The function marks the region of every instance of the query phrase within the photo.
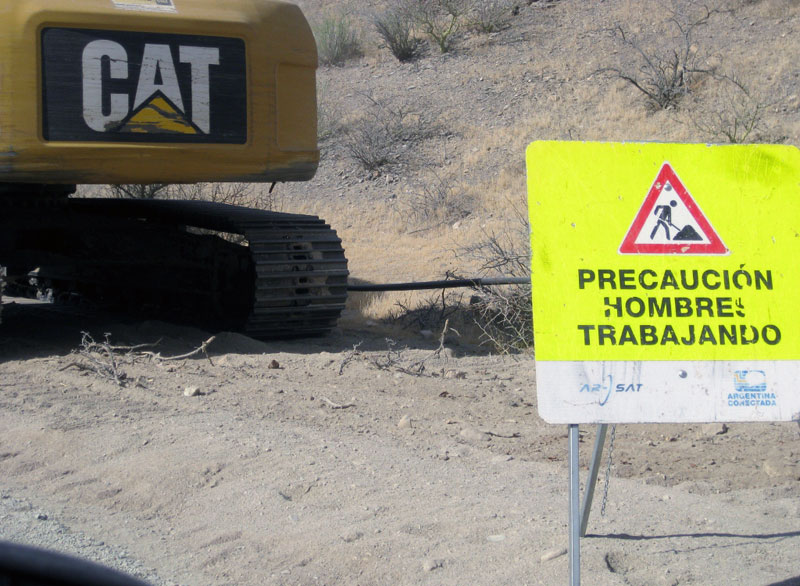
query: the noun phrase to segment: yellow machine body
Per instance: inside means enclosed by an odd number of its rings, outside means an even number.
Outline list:
[[[8,0],[0,2],[0,183],[136,183],[218,181],[282,181],[311,179],[318,165],[315,76],[317,56],[313,34],[297,6],[271,0]]]

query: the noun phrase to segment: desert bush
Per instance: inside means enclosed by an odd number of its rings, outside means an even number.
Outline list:
[[[320,24],[314,27],[314,33],[318,49],[319,61],[324,65],[340,66],[347,61],[362,56],[361,43],[358,33],[346,15],[329,15],[324,18]]]
[[[476,2],[472,11],[472,18],[471,22],[472,28],[482,33],[489,33],[497,31],[507,27],[512,16],[513,4],[510,0],[487,0]]]
[[[428,227],[437,226],[457,221],[466,217],[471,213],[474,207],[474,198],[467,193],[463,185],[453,177],[445,177],[434,171],[426,175],[420,183],[416,185],[413,195],[403,212],[407,222],[413,225]]]
[[[170,184],[164,184],[154,183],[152,184],[129,184],[109,185],[104,191],[103,196],[125,199],[169,199]]]
[[[322,81],[318,77],[317,90],[317,129],[318,139],[320,143],[324,143],[335,136],[341,131],[342,125],[341,121],[342,117],[340,110],[331,99],[327,83]],[[325,156],[325,150],[323,147],[321,156]]]
[[[765,115],[770,105],[766,99],[734,76],[719,77],[720,84],[716,91],[706,97],[705,104],[699,104],[689,115],[691,123],[704,134],[703,140],[711,142],[745,143],[765,140],[764,136],[768,130],[765,120]]]
[[[674,7],[667,22],[669,31],[665,31],[664,36],[670,39],[670,46],[666,51],[660,52],[652,47],[657,43],[650,43],[627,31],[619,24],[611,32],[626,50],[621,53],[626,60],[626,66],[604,68],[602,71],[610,73],[627,82],[643,93],[651,106],[657,109],[668,109],[675,106],[680,99],[690,93],[698,77],[711,72],[701,66],[702,60],[696,41],[698,31],[707,24],[714,11],[704,6],[681,10]]]
[[[368,94],[361,94],[363,106],[359,118],[347,124],[344,128],[342,146],[350,157],[366,170],[374,170],[397,162],[403,152],[407,151],[409,145],[426,137],[433,131],[433,127],[426,127],[418,116],[411,114],[405,107],[395,105],[386,100],[377,99]]]
[[[344,134],[343,143],[344,148],[351,158],[355,161],[365,170],[372,171],[389,164],[394,160],[395,131],[389,122],[377,118],[371,115],[367,115],[347,127]]]
[[[472,0],[402,0],[401,8],[422,32],[430,38],[437,46],[442,54],[451,50],[454,38],[464,24],[464,20],[472,6]]]
[[[187,184],[126,184],[105,186],[99,191],[99,195],[106,197],[133,199],[159,199],[205,201],[276,211],[282,206],[276,194],[267,185],[235,182],[229,183],[219,183],[203,182]]]
[[[384,319],[384,323],[398,325],[404,329],[434,331],[441,328],[448,322],[455,326],[463,321],[466,306],[463,301],[464,294],[451,289],[443,289],[417,299],[412,303],[397,301],[392,309]]]
[[[374,24],[378,34],[392,54],[401,62],[413,61],[421,56],[423,52],[423,45],[413,34],[413,23],[407,12],[400,7],[395,6],[388,11],[374,18]]]
[[[530,285],[476,286],[470,304],[474,321],[482,332],[483,341],[490,344],[499,352],[510,353],[533,348],[533,332],[531,290]],[[492,232],[486,233],[483,241],[461,249],[458,254],[478,263],[480,276],[511,277],[528,277],[530,272],[529,231],[527,220],[521,212],[517,212],[517,219],[513,227],[499,234]]]

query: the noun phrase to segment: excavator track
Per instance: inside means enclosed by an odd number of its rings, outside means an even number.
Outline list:
[[[273,212],[198,201],[89,199],[68,199],[57,215],[68,218],[67,223],[58,216],[39,223],[50,226],[49,235],[66,229],[57,239],[63,246],[52,245],[52,251],[60,254],[66,246],[71,260],[40,264],[35,278],[52,286],[57,295],[73,294],[107,305],[119,304],[140,310],[145,304],[150,313],[219,328],[239,330],[258,338],[284,338],[322,335],[334,328],[346,302],[348,269],[340,239],[332,228],[315,216]],[[26,240],[44,240],[35,236]]]
[[[241,329],[253,337],[264,338],[302,337],[325,334],[334,327],[346,301],[348,270],[341,241],[334,230],[322,220],[315,216],[282,213],[238,207],[219,203],[192,201],[121,201],[77,199],[70,201],[80,208],[124,215],[243,236],[248,243],[251,262],[254,269],[252,307]]]

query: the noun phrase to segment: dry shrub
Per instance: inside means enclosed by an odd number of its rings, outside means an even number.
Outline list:
[[[689,116],[690,121],[703,135],[703,140],[710,142],[745,143],[750,142],[781,142],[784,138],[769,138],[770,129],[765,119],[769,106],[775,105],[734,76],[720,78],[721,83],[705,97],[703,103],[698,102]]]
[[[409,224],[428,228],[456,222],[470,215],[474,209],[475,203],[474,198],[468,194],[462,183],[452,176],[443,176],[432,170],[421,182],[417,183],[411,199],[405,206],[402,212]]]
[[[472,11],[471,28],[482,33],[490,33],[498,31],[508,27],[515,5],[509,0],[478,0],[475,4]]]
[[[328,83],[318,78],[317,89],[317,128],[318,140],[321,144],[321,156],[325,156],[326,152],[325,144],[331,139],[338,135],[342,128],[342,115],[339,108],[330,98],[331,94]]]
[[[386,100],[374,98],[370,94],[362,93],[361,98],[362,105],[359,118],[347,124],[343,131],[343,146],[348,155],[365,170],[375,170],[398,162],[410,149],[411,145],[430,136],[434,131],[433,126],[424,124],[420,116],[414,114],[401,105],[395,105]]]
[[[472,0],[402,0],[401,5],[402,9],[421,31],[433,41],[442,53],[450,51],[455,37],[464,25],[464,21],[472,6]]]
[[[434,331],[442,328],[444,324],[450,321],[454,323],[458,322],[458,313],[464,313],[463,292],[442,289],[437,292],[429,294],[422,298],[417,298],[414,303],[398,301],[383,322],[398,325],[405,329]]]
[[[358,33],[347,15],[340,14],[338,15],[327,15],[313,30],[317,45],[320,64],[326,65],[339,66],[350,60],[362,56],[361,42]]]
[[[102,186],[97,194],[103,197],[138,199],[163,199],[178,200],[207,201],[267,210],[279,211],[283,203],[269,185],[249,183],[218,183],[204,182],[188,184],[127,184]]]
[[[533,345],[532,303],[530,285],[505,285],[501,286],[481,286],[474,289],[475,293],[470,300],[470,307],[475,321],[482,332],[484,342],[489,343],[499,352],[508,353],[531,349]],[[529,227],[523,213],[518,212],[515,225],[499,233],[486,233],[483,241],[460,249],[460,255],[478,263],[480,276],[505,277],[530,277]]]
[[[697,45],[698,31],[704,27],[715,12],[706,6],[694,6],[690,4],[687,9],[674,6],[667,21],[667,29],[660,34],[669,39],[669,47],[663,51],[656,49],[657,43],[650,39],[641,38],[618,25],[610,32],[625,49],[619,53],[624,60],[622,65],[604,68],[600,71],[610,73],[630,84],[643,94],[654,109],[671,109],[685,96],[690,93],[699,77],[712,72],[700,65],[705,61]]]
[[[384,13],[374,18],[374,24],[378,34],[392,54],[401,62],[413,61],[422,56],[424,52],[422,43],[413,34],[413,23],[407,12],[400,7],[395,6]]]

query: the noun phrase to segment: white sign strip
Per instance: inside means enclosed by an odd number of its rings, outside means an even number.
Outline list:
[[[800,421],[800,393],[797,389],[800,378],[800,363],[796,361],[650,361],[635,362],[615,361],[538,361],[536,367],[538,410],[543,419],[552,424],[603,423],[784,421]],[[560,393],[548,392],[557,388]]]

